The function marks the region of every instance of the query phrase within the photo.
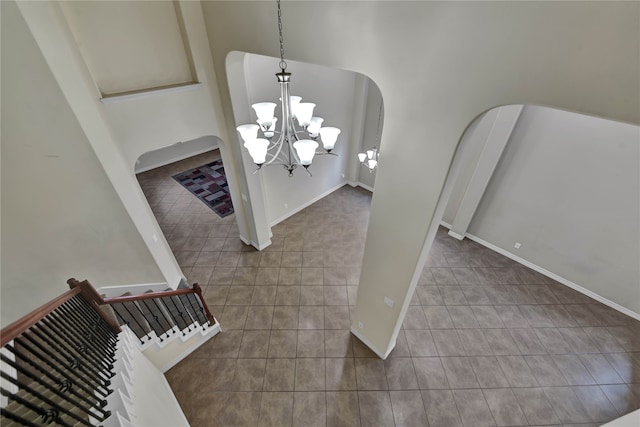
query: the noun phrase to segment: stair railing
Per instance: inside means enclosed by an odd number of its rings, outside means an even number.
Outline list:
[[[0,333],[1,346],[0,355],[0,390],[2,401],[0,424],[33,426],[54,423],[64,426],[99,424],[110,416],[106,399],[112,392],[110,379],[114,376],[114,357],[118,340],[119,326],[97,307],[86,286],[79,286],[66,292],[3,329]]]
[[[113,297],[102,297],[88,281],[79,281],[73,278],[68,280],[69,286],[73,289],[78,287],[84,289],[86,294],[91,296],[96,305],[101,307],[107,311],[111,310],[114,318],[119,325],[128,325],[143,345],[149,342],[155,337],[162,343],[173,334],[180,333],[185,336],[199,328],[206,330],[217,323],[210,311],[203,297],[201,287],[196,283],[192,288],[152,292],[136,295]]]

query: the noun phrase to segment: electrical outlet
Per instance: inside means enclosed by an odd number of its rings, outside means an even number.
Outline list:
[[[514,248],[516,249],[520,249],[521,245],[519,242],[517,242],[514,244]]]
[[[152,237],[153,242],[156,243],[157,243],[159,239],[158,238],[156,234],[153,234]]]
[[[288,207],[288,203],[284,203],[284,208],[287,209]]]
[[[358,327],[359,329],[363,329],[364,327],[363,322],[359,321],[358,322]]]
[[[345,179],[345,175],[343,172],[341,175],[342,180],[343,179]]]
[[[394,301],[388,297],[384,297],[384,303],[391,308],[393,307],[394,303]]]
[[[241,194],[242,200],[246,202],[248,201],[248,198],[246,194],[242,193]]]

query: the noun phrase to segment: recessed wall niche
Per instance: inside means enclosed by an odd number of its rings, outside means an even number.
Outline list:
[[[155,1],[83,1],[81,2],[61,2],[63,12],[77,44],[102,97],[107,97],[189,84],[197,81],[178,2]]]

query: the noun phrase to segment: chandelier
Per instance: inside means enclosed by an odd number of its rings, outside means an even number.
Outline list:
[[[373,147],[372,149],[366,150],[366,152],[359,153],[358,156],[360,163],[368,168],[371,174],[375,169],[377,167],[379,154],[377,147]]]
[[[280,85],[282,115],[280,131],[276,130],[278,118],[274,116],[276,104],[272,102],[262,102],[251,105],[257,116],[257,124],[244,124],[236,127],[253,161],[257,166],[256,173],[262,166],[281,165],[292,176],[295,169],[302,165],[311,177],[309,169],[315,155],[337,155],[332,152],[341,130],[335,127],[323,127],[324,118],[313,116],[315,103],[301,102],[301,96],[291,96],[289,90],[291,73],[286,72],[287,64],[284,59],[284,49],[280,0],[277,0],[277,10],[280,48],[280,59],[279,66],[281,71],[275,74]],[[322,151],[318,152],[318,139],[322,144]],[[257,137],[260,130],[264,138]],[[297,128],[294,123],[294,118],[299,123]]]

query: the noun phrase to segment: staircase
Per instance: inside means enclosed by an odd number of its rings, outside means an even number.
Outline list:
[[[106,298],[101,296],[88,282],[69,279],[71,290],[3,329],[1,333],[2,347],[0,351],[1,385],[1,426],[36,426],[54,424],[65,426],[188,426],[187,421],[162,373],[219,331],[219,325],[208,309],[198,285],[188,288]]]

